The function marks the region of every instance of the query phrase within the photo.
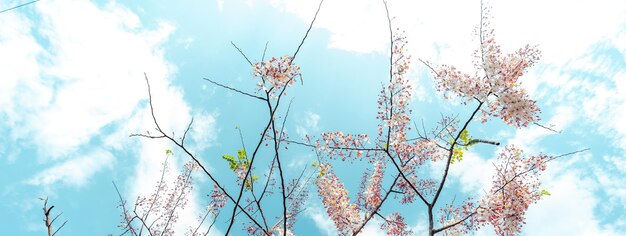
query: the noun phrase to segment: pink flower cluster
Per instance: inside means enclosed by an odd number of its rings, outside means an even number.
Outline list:
[[[321,133],[321,140],[316,141],[315,145],[317,149],[328,154],[332,160],[335,156],[335,155],[339,156],[343,160],[350,158],[354,155],[358,158],[362,157],[364,152],[360,150],[356,152],[348,149],[353,148],[363,148],[369,141],[368,135],[364,134],[345,134],[342,132],[333,132],[331,133]]]
[[[484,221],[481,220],[473,215],[477,208],[474,199],[469,198],[460,205],[462,206],[455,206],[451,204],[446,205],[445,207],[441,209],[442,214],[439,220],[439,223],[444,226],[455,224],[457,224],[443,231],[443,235],[448,236],[455,236],[466,235],[476,230],[484,224]]]
[[[368,185],[363,194],[364,198],[365,206],[368,209],[373,209],[377,207],[381,202],[381,194],[382,180],[384,176],[385,166],[386,161],[380,160],[375,164],[374,172],[371,174]]]
[[[378,114],[376,118],[381,120],[378,127],[379,140],[383,143],[387,143],[387,136],[383,129],[387,127],[391,129],[389,133],[389,142],[391,146],[406,140],[406,130],[411,128],[406,126],[410,121],[409,115],[412,111],[408,109],[408,105],[411,99],[411,91],[412,87],[404,76],[408,71],[411,57],[407,55],[406,48],[407,41],[404,34],[394,34],[392,53],[392,59],[393,63],[391,71],[391,79],[389,84],[381,90],[378,101]]]
[[[381,229],[386,231],[387,235],[392,235],[405,236],[412,235],[412,230],[408,229],[407,225],[405,222],[404,217],[402,217],[399,213],[395,212],[390,215],[386,217],[385,216],[385,220],[381,226]]]
[[[326,209],[328,215],[334,222],[340,235],[352,234],[361,221],[360,218],[360,212],[356,204],[351,204],[348,192],[338,178],[332,169],[332,166],[328,164],[319,164],[321,176],[317,178],[316,183],[320,197],[322,197],[322,202]]]
[[[435,189],[437,183],[431,179],[419,179],[414,175],[410,175],[408,178],[413,186],[415,186],[418,191],[423,195],[428,195],[434,193]],[[415,200],[417,195],[407,182],[403,179],[399,179],[395,186],[397,189],[395,190],[403,193],[400,202],[402,204],[407,204],[411,203]]]
[[[477,72],[473,75],[462,72],[453,66],[445,65],[437,66],[435,73],[435,78],[438,90],[444,93],[444,97],[449,98],[453,95],[463,98],[464,102],[475,100],[486,103],[488,109],[482,109],[483,115],[483,123],[490,116],[499,117],[507,124],[517,127],[524,127],[539,120],[540,109],[536,106],[536,102],[532,100],[521,86],[520,77],[540,59],[540,52],[536,47],[526,46],[511,54],[502,55],[500,46],[496,44],[493,30],[489,30],[489,21],[484,19],[481,31],[481,47],[475,51],[475,65]]]
[[[221,189],[219,189],[217,185],[214,185],[212,192],[211,190],[210,199],[211,199],[208,208],[213,211],[218,210],[225,206],[226,202],[226,197],[224,193]]]
[[[277,58],[273,57],[266,62],[258,62],[253,65],[253,76],[262,78],[258,83],[259,89],[269,93],[270,97],[277,98],[282,93],[286,86],[293,85],[296,81],[296,77],[300,75],[300,67],[292,64],[292,56],[282,56],[284,57]]]
[[[165,174],[168,170],[168,163],[166,159],[163,166],[162,177],[158,182],[154,191],[149,197],[145,197],[139,196],[135,203],[135,208],[132,212],[127,209],[123,213],[124,220],[122,226],[129,231],[134,233],[138,231],[148,230],[150,234],[169,235],[174,235],[173,225],[178,221],[178,210],[183,209],[186,205],[188,200],[188,196],[193,187],[192,180],[192,172],[199,166],[194,162],[188,162],[184,164],[184,168],[174,182],[174,187],[170,189],[167,182],[164,178]],[[133,225],[133,220],[138,218],[142,223],[138,226]],[[150,225],[150,229],[146,227],[146,224]]]
[[[545,164],[551,157],[545,155],[541,155],[529,158],[522,158],[523,151],[509,144],[500,154],[498,158],[500,162],[497,166],[498,173],[494,176],[493,185],[491,190],[487,196],[483,199],[477,212],[478,218],[493,225],[497,235],[514,235],[521,232],[521,228],[524,223],[524,215],[530,204],[537,202],[541,198],[542,194],[539,188],[540,182],[538,177],[541,171],[545,170]]]

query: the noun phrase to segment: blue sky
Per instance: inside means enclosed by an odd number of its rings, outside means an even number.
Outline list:
[[[246,143],[254,143],[264,124],[265,108],[255,101],[216,87],[201,78],[209,78],[246,91],[256,91],[251,68],[229,42],[234,41],[254,61],[260,60],[266,41],[270,57],[294,53],[315,11],[318,1],[260,0],[234,1],[86,1],[43,0],[0,15],[0,235],[41,235],[44,231],[40,197],[46,196],[68,222],[59,235],[101,235],[120,233],[116,193],[111,181],[115,181],[127,200],[150,193],[168,149],[173,149],[173,174],[187,158],[165,141],[131,138],[127,135],[154,129],[149,113],[143,72],[150,77],[157,118],[166,130],[182,132],[192,116],[195,124],[190,134],[191,147],[217,176],[227,182],[233,178],[221,156],[241,148],[236,126],[241,127]],[[626,124],[623,119],[626,115],[626,3],[620,0],[584,1],[531,1],[501,1],[492,3],[496,36],[504,51],[510,52],[526,44],[538,44],[543,53],[542,60],[522,78],[523,84],[542,109],[542,122],[562,131],[557,134],[536,126],[516,130],[494,119],[485,124],[473,123],[469,128],[478,135],[522,147],[529,153],[561,154],[589,147],[590,151],[551,162],[541,180],[552,195],[529,208],[524,235],[625,235],[626,226]],[[376,97],[388,71],[388,32],[382,2],[374,0],[327,1],[296,61],[302,68],[303,82],[288,92],[293,104],[287,122],[287,131],[293,138],[333,131],[376,134]],[[411,55],[437,64],[444,63],[471,71],[471,54],[478,44],[473,32],[480,16],[479,1],[429,1],[391,0],[389,4],[394,26],[406,31]],[[496,147],[478,147],[467,154],[462,162],[452,166],[450,184],[444,193],[448,196],[477,196],[489,187]],[[471,107],[441,99],[434,89],[432,78],[424,66],[413,62],[409,78],[415,86],[412,118],[433,127],[441,113],[467,117]],[[314,189],[297,225],[296,233],[303,235],[336,234]],[[192,200],[181,214],[180,229],[193,224],[206,203],[209,180],[198,174]],[[284,154],[291,179],[315,159],[312,150],[294,147]],[[335,162],[339,175],[351,189],[356,189],[364,163]],[[424,234],[428,222],[418,207],[403,212],[417,235]],[[26,1],[0,1],[0,9],[6,9]],[[367,236],[381,233],[375,223],[364,231]],[[218,220],[216,236],[225,229],[224,220]],[[493,235],[488,226],[475,235]],[[395,203],[388,206],[387,213],[401,208]]]

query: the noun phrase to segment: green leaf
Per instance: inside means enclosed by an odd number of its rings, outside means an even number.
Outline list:
[[[233,171],[239,168],[240,164],[240,163],[235,160],[235,157],[227,154],[225,154],[221,157],[228,162],[230,166],[230,170],[234,170]]]
[[[314,162],[313,165],[318,168],[318,176],[316,177],[320,178],[325,175],[325,168],[323,168],[323,165],[316,162]]]
[[[165,151],[166,155],[173,155],[173,153],[170,149],[166,149]]]
[[[540,193],[541,196],[550,196],[551,195],[547,190],[543,189],[542,189]]]
[[[235,129],[239,129],[240,128],[238,124],[237,126],[236,124]]]
[[[453,152],[453,154],[450,161],[452,165],[453,164],[456,162],[458,162],[462,161],[463,157],[463,149],[465,149],[461,147],[459,148],[455,148]]]
[[[468,143],[469,141],[469,139],[468,130],[466,129],[461,132],[459,137],[464,143]]]
[[[253,174],[252,176],[251,174],[251,179],[246,180],[246,181],[245,185],[248,190],[252,190],[252,183],[258,180],[259,178],[259,176],[255,174]]]
[[[241,149],[237,151],[238,159],[241,160],[247,159],[247,155],[245,149]]]

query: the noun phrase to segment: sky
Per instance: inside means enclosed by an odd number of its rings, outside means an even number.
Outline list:
[[[132,203],[136,197],[150,195],[166,157],[165,150],[171,149],[169,180],[173,178],[189,158],[167,141],[128,136],[154,130],[144,75],[149,77],[156,117],[163,129],[181,135],[192,117],[195,121],[188,137],[189,147],[221,181],[232,183],[234,176],[220,156],[241,149],[238,126],[247,145],[255,144],[267,118],[265,107],[257,101],[206,82],[203,77],[252,93],[257,90],[251,67],[230,42],[235,43],[253,62],[260,61],[267,42],[267,57],[280,57],[294,52],[307,29],[319,2],[310,0],[128,1],[44,0],[0,14],[0,235],[42,235],[44,231],[41,197],[47,197],[62,220],[69,220],[58,235],[120,235],[118,197],[112,182],[117,184],[123,197]],[[542,52],[542,60],[520,79],[524,88],[542,109],[542,124],[550,125],[558,134],[535,125],[515,130],[496,118],[485,123],[475,122],[469,126],[476,135],[521,147],[529,154],[543,153],[557,155],[590,147],[589,151],[551,161],[540,180],[551,194],[529,208],[522,235],[626,235],[626,124],[621,117],[626,117],[626,2],[621,0],[490,1],[496,38],[505,52],[512,52],[527,44],[537,45]],[[380,87],[388,78],[389,35],[384,7],[380,0],[326,0],[295,62],[301,69],[303,82],[289,89],[287,99],[292,101],[285,129],[293,140],[329,131],[376,134],[376,102]],[[393,26],[406,32],[412,62],[408,77],[414,85],[413,118],[433,128],[442,113],[468,117],[473,107],[445,99],[436,90],[428,68],[416,61],[421,58],[436,64],[450,64],[471,72],[473,52],[479,43],[474,33],[480,19],[480,1],[455,1],[389,0]],[[484,146],[469,150],[463,161],[451,167],[450,183],[444,190],[447,201],[454,196],[478,196],[490,187],[494,159],[500,147]],[[334,226],[327,216],[314,187],[296,226],[297,235],[336,235]],[[176,227],[181,233],[195,223],[208,201],[206,197],[212,185],[206,176],[195,173],[195,187]],[[284,155],[288,178],[294,178],[315,160],[313,150],[291,145]],[[336,171],[350,189],[356,190],[365,164],[335,161]],[[425,235],[428,220],[418,206],[402,212],[416,235]],[[222,235],[228,225],[222,215],[211,234]],[[381,235],[377,219],[365,229],[363,235]],[[29,1],[1,0],[0,11]],[[385,213],[407,208],[392,202]],[[474,234],[493,235],[491,227],[485,227]],[[235,233],[243,234],[241,220],[237,221]],[[390,170],[384,183],[390,182]]]

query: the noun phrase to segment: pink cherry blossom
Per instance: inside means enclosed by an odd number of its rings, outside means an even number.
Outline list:
[[[369,209],[373,209],[379,205],[382,197],[381,194],[382,180],[384,176],[385,164],[386,162],[379,160],[375,165],[374,171],[370,177],[369,181],[368,186],[365,190],[364,194],[365,206]]]
[[[348,192],[338,178],[332,169],[332,166],[328,164],[319,164],[320,172],[320,176],[317,178],[316,183],[320,197],[322,198],[322,202],[327,211],[328,216],[332,219],[340,235],[352,234],[361,221],[360,216],[360,212],[356,204],[351,204]]]
[[[497,173],[494,177],[493,184],[490,193],[483,198],[477,211],[478,218],[487,222],[493,225],[497,235],[514,235],[520,233],[525,219],[524,215],[530,204],[537,202],[541,197],[543,193],[539,190],[540,182],[538,177],[541,171],[545,170],[545,164],[551,157],[544,155],[540,155],[527,158],[522,157],[523,151],[509,144],[499,155],[497,159],[501,162],[497,165]]]
[[[377,117],[380,121],[378,128],[379,141],[381,146],[389,141],[389,145],[394,145],[406,141],[406,129],[411,130],[407,125],[410,120],[409,116],[412,111],[408,107],[412,95],[411,93],[412,87],[405,75],[409,71],[410,57],[406,50],[407,40],[403,33],[397,33],[393,35],[392,59],[392,68],[390,74],[390,82],[381,90],[378,101],[378,113]],[[389,136],[384,132],[385,128],[390,128]]]
[[[253,65],[253,76],[262,78],[257,84],[260,90],[264,91],[269,93],[270,97],[275,98],[283,91],[286,86],[292,85],[297,81],[297,77],[300,76],[300,67],[296,65],[292,64],[292,56],[282,56],[284,57],[277,58],[273,57],[266,62],[258,62]]]
[[[412,235],[412,231],[408,228],[403,217],[399,214],[399,213],[395,212],[390,215],[386,217],[382,225],[381,224],[381,229],[386,231],[386,234],[391,235],[405,236]]]
[[[465,102],[476,100],[486,103],[488,109],[482,109],[483,116],[481,118],[484,122],[490,117],[500,117],[505,123],[517,127],[524,127],[539,120],[540,109],[536,106],[536,102],[530,98],[522,86],[519,80],[522,75],[540,59],[540,52],[536,47],[527,45],[512,54],[503,55],[498,44],[496,44],[495,35],[489,24],[489,17],[485,16],[483,19],[480,32],[481,44],[474,54],[476,72],[472,74],[463,72],[450,65],[441,65],[434,69],[434,73],[438,91],[443,92],[445,98],[459,97]]]

